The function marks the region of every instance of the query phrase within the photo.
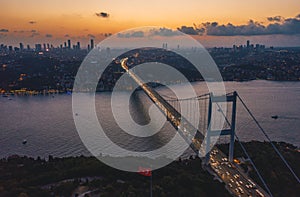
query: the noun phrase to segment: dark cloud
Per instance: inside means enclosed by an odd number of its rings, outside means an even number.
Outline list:
[[[179,35],[179,32],[177,31],[171,30],[173,29],[164,28],[160,28],[158,29],[154,29],[150,30],[150,36],[165,36],[169,37],[171,36],[175,36]]]
[[[148,36],[166,36],[164,37],[176,36],[180,35],[180,31],[179,33],[178,31],[166,28],[161,28],[157,29],[150,29],[150,30],[145,32],[143,31],[132,31],[128,33],[118,33],[117,36],[121,38],[141,37]],[[109,36],[112,34],[108,33],[110,34],[104,34],[104,36]]]
[[[144,32],[142,31],[132,31],[134,32],[124,33],[118,33],[117,36],[121,38],[125,38],[136,37],[143,37],[144,36]]]
[[[227,25],[221,24],[216,23],[218,22],[209,22],[203,23],[198,26],[190,27],[183,26],[177,29],[187,34],[196,35],[197,32],[200,35],[204,34],[214,36],[238,36],[242,35],[246,36],[257,35],[273,35],[277,34],[288,35],[300,34],[300,14],[296,16],[297,17],[284,19],[284,18],[280,16],[270,17],[266,18],[270,21],[275,22],[268,25],[263,25],[262,23],[251,20],[245,25],[234,25],[230,23],[226,24]]]
[[[279,22],[284,21],[284,17],[280,16],[276,16],[272,17],[267,17],[267,20],[271,22]]]
[[[194,27],[181,26],[180,28],[177,28],[178,30],[186,34],[193,35],[198,35],[198,33]]]
[[[9,30],[7,29],[0,29],[0,32],[9,32]]]
[[[104,36],[107,37],[108,37],[112,35],[112,33],[104,33]]]
[[[21,33],[19,34],[26,33],[37,33],[37,30],[15,30],[14,33]]]
[[[266,27],[257,22],[250,20],[247,25],[240,25],[236,26],[230,23],[229,23],[226,25],[220,25],[216,22],[209,23],[204,23],[203,25],[205,29],[207,35],[220,36],[226,36],[245,35],[257,35],[266,34]]]
[[[101,13],[96,13],[95,12],[96,16],[104,18],[108,18],[109,16],[109,14],[105,12],[99,12]]]
[[[15,30],[14,33],[25,33],[27,31],[21,30]]]
[[[32,24],[36,24],[38,22],[34,21],[30,21],[27,23]]]
[[[46,34],[45,37],[50,38],[54,37],[53,36],[52,34]]]
[[[180,28],[176,28],[180,31],[186,34],[193,35],[201,35],[205,32],[205,28],[201,27],[203,28],[198,28],[194,23],[194,27],[188,26],[181,26]]]
[[[33,32],[29,37],[35,37],[41,35],[37,32]]]
[[[94,38],[96,37],[92,34],[91,34],[86,35],[90,38]]]

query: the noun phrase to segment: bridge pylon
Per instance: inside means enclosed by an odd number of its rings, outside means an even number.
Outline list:
[[[231,163],[233,161],[234,147],[235,136],[236,114],[236,106],[237,94],[238,93],[234,92],[230,95],[220,96],[214,96],[212,93],[210,94],[208,110],[208,123],[206,136],[205,141],[206,156],[205,157],[205,163],[208,164],[210,159],[211,141],[211,137],[218,136],[230,136],[229,152],[228,159]],[[215,119],[213,112],[213,108],[217,109],[218,112],[227,123],[229,127],[224,129],[223,127],[219,129],[212,129],[212,121],[214,117]],[[229,102],[233,103],[229,109],[226,108],[228,112],[230,109],[231,111],[231,117],[227,118],[226,113],[227,115],[227,112],[221,110],[223,109],[219,106],[225,103],[227,104]]]

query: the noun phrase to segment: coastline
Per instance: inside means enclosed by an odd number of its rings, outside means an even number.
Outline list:
[[[78,189],[84,187],[86,188],[85,192],[90,191],[97,191],[101,194],[120,195],[121,193],[126,194],[132,192],[138,195],[144,195],[149,192],[147,185],[148,179],[137,173],[123,172],[107,166],[93,157],[83,157],[85,156],[58,158],[49,156],[48,160],[39,158],[18,157],[17,156],[4,159],[0,159],[0,170],[3,175],[0,179],[0,196],[16,196],[21,193],[25,193],[30,196],[42,195],[47,196],[51,194],[71,196],[70,195],[79,191]],[[189,194],[189,196],[198,196],[200,191],[203,196],[230,196],[222,183],[213,179],[214,178],[201,168],[201,163],[200,159],[192,157],[188,159],[180,159],[163,168],[153,171],[154,194],[159,195],[166,192],[170,195],[184,192]],[[289,196],[296,196],[300,193],[300,188],[299,184],[295,182],[273,152],[269,150],[270,144],[266,142],[254,142],[243,143],[246,147],[250,148],[249,154],[256,154],[252,159],[261,172],[272,191],[274,196],[284,196],[284,194],[289,194]],[[292,145],[282,142],[276,144],[291,166],[299,173],[300,159],[300,151]],[[260,185],[261,185],[254,172],[246,161],[239,165]],[[236,151],[236,157],[240,158],[240,150],[237,146]],[[222,144],[219,148],[227,149],[226,144]],[[175,186],[179,183],[182,187]]]
[[[48,90],[28,90],[25,88],[18,90],[6,90],[2,89],[0,92],[0,96],[4,97],[13,96],[50,96],[60,94],[66,94],[71,95],[73,91],[73,89],[72,88],[65,90],[58,90],[54,89]],[[288,83],[296,83],[300,82],[300,78],[299,80],[277,80],[257,79],[253,79],[251,80],[225,80],[222,82],[230,82],[243,83],[259,81],[265,82],[269,82]],[[107,88],[104,90],[97,90],[96,93],[111,92],[113,91],[112,88]],[[205,82],[204,80],[200,80],[196,81],[192,81],[190,82],[191,84]],[[159,84],[156,84],[152,86],[152,88],[156,88],[163,87],[163,86]],[[177,83],[179,84],[170,84],[173,85],[185,85],[181,83]],[[89,92],[91,91],[85,91],[87,92],[85,93]]]

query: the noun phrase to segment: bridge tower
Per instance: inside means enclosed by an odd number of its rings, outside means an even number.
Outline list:
[[[236,106],[237,94],[238,93],[234,92],[230,95],[222,96],[215,96],[211,94],[210,94],[208,110],[208,125],[206,137],[206,153],[205,163],[208,164],[210,159],[211,139],[211,137],[216,136],[223,136],[230,135],[229,154],[228,159],[231,163],[233,160],[234,148],[235,134],[236,114]],[[225,103],[231,102],[232,103],[231,108],[226,110],[231,110],[231,118],[227,118],[226,116],[226,112],[223,112],[221,108],[220,107],[218,111],[222,114],[225,119],[226,123],[228,120],[229,124],[229,128],[218,130],[212,130],[211,125],[211,121],[213,117],[212,111],[213,107],[213,105],[220,106],[219,103]]]

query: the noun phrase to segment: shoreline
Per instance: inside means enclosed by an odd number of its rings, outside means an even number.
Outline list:
[[[46,162],[48,158],[49,160],[49,156],[53,158],[62,159],[69,158],[88,157],[96,157],[93,155],[85,155],[81,154],[79,155],[59,156],[55,156],[51,154],[47,154],[49,155],[44,157],[38,156],[32,156],[16,154],[12,154],[8,156],[0,157],[0,160],[6,160],[10,158],[20,158],[24,157],[33,159],[37,159],[37,158],[46,160]],[[278,141],[271,141],[276,145],[285,145],[289,149],[294,150],[300,153],[300,147],[288,142]],[[244,141],[240,142],[243,144],[256,143],[266,144],[270,144],[271,143],[264,141],[252,140],[250,141]],[[195,152],[191,151],[191,154],[183,155],[176,160],[176,161],[180,159],[184,159],[192,157],[198,157],[193,153]],[[229,145],[229,143],[223,143],[214,145],[220,148],[221,147],[225,147]],[[108,155],[99,155],[99,157],[118,158],[123,158],[121,157],[112,157]],[[239,146],[239,143],[238,145],[236,140],[235,142],[235,146]],[[228,150],[224,149],[224,152],[227,153],[227,151]],[[164,156],[163,158],[168,159],[168,158]],[[133,156],[126,156],[129,157],[135,157]],[[151,159],[153,158],[148,158]]]
[[[103,163],[98,161],[95,157],[88,157],[80,156],[78,157],[67,157],[63,158],[49,157],[49,160],[39,158],[35,159],[28,157],[15,157],[8,159],[0,159],[0,172],[3,176],[0,179],[0,196],[17,196],[24,193],[30,196],[62,196],[70,196],[85,187],[85,191],[79,194],[90,191],[98,191],[100,195],[118,196],[133,193],[137,196],[142,196],[149,193],[149,177],[146,177],[136,172],[127,172],[118,170],[108,166]],[[199,191],[204,196],[230,196],[223,183],[217,180],[207,171],[202,168],[200,159],[192,157],[188,159],[177,160],[162,168],[152,171],[153,181],[153,192],[155,196],[162,196],[162,194],[169,196],[175,196],[179,193],[189,194],[187,196],[199,196]],[[266,142],[252,142],[243,144],[250,149],[249,151],[256,166],[263,174],[264,178],[271,190],[274,196],[297,196],[300,191],[300,185],[296,182],[282,163],[270,149],[270,144]],[[298,173],[300,164],[299,150],[283,142],[276,144],[293,169]],[[240,159],[241,163],[239,165],[258,185],[262,186],[257,176],[247,161]],[[240,149],[236,146],[236,151],[235,158],[240,158]],[[226,145],[220,145],[222,149],[227,149]],[[183,187],[178,187],[178,185],[183,185]],[[251,154],[255,153],[255,157]]]
[[[24,89],[16,90],[5,90],[3,88],[0,92],[0,96],[4,97],[13,96],[45,96],[60,95],[64,94],[71,95],[73,91],[73,89],[63,90],[58,90],[54,89],[48,90],[27,90],[25,87]],[[255,79],[251,80],[225,80],[222,82],[229,82],[244,83],[258,81],[268,82],[289,83],[295,83],[300,82],[300,78],[299,80],[286,80],[284,81],[276,80],[258,79]],[[97,93],[105,93],[114,91],[109,88],[107,89],[109,90],[100,90],[94,91]],[[204,80],[199,80],[201,81],[194,81],[190,82],[191,84],[205,82]],[[158,88],[163,86],[158,84],[158,85],[152,87],[154,88]],[[179,84],[170,84],[173,85],[182,85],[182,83],[177,83]],[[83,93],[87,93],[91,91],[82,91]]]

